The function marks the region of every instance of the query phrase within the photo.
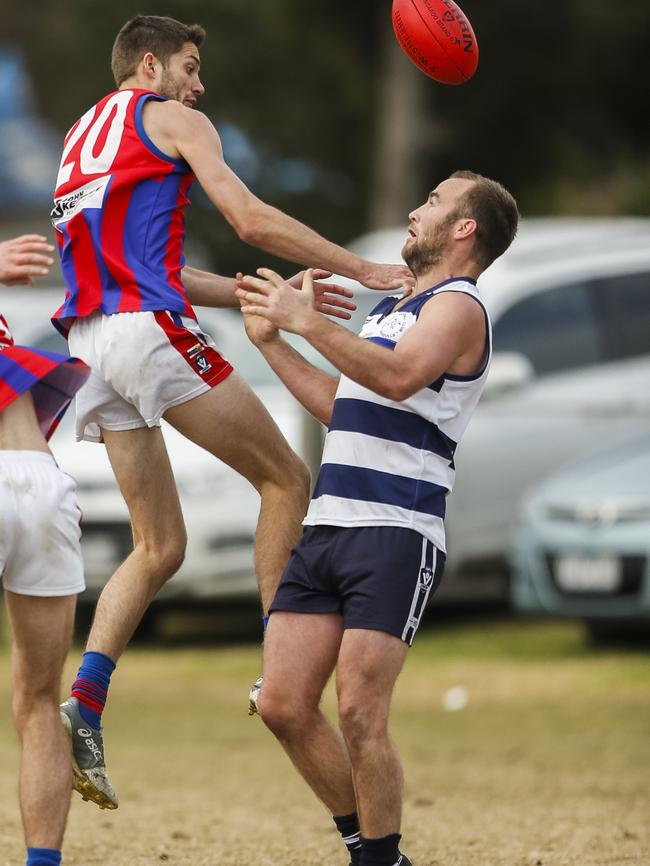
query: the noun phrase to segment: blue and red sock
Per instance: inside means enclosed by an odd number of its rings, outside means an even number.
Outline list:
[[[61,851],[56,849],[32,848],[27,847],[27,857],[26,866],[60,866],[61,862]]]
[[[71,696],[78,699],[80,713],[85,722],[97,731],[101,726],[101,717],[106,701],[111,676],[116,666],[114,661],[102,653],[87,650],[83,655],[81,665],[71,691]]]

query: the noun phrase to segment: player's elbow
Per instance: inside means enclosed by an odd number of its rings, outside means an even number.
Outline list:
[[[247,208],[247,209],[233,220],[233,226],[240,240],[252,246],[263,248],[266,238],[268,234],[267,223],[262,212],[256,207]]]
[[[377,390],[380,395],[388,399],[398,402],[408,399],[416,392],[417,388],[413,383],[406,379],[395,377],[384,384],[382,388]]]

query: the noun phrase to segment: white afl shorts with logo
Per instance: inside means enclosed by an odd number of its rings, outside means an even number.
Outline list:
[[[73,479],[59,468],[50,454],[37,451],[0,451],[0,575],[5,589],[21,595],[49,597],[78,594],[85,588],[83,565],[80,544],[80,523],[81,513],[76,502],[76,485]]]
[[[102,442],[100,428],[116,431],[159,426],[165,410],[189,400],[212,388],[228,376],[234,368],[219,353],[212,339],[202,331],[196,320],[174,312],[160,311],[125,312],[108,315],[96,311],[89,316],[75,320],[68,335],[69,351],[90,366],[92,372],[86,384],[76,395],[76,440]]]

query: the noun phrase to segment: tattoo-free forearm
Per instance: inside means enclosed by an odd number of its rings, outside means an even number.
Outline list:
[[[182,280],[188,299],[192,305],[215,307],[239,307],[239,302],[235,295],[235,279],[229,278],[187,266],[182,269]]]
[[[392,399],[404,399],[399,388],[404,372],[393,351],[356,335],[347,329],[321,316],[309,316],[307,326],[299,333],[334,366],[350,379],[382,396]]]
[[[310,364],[305,358],[279,337],[272,341],[260,344],[258,347],[269,365],[287,388],[308,412],[325,425],[330,423],[335,394],[338,386],[338,379]]]

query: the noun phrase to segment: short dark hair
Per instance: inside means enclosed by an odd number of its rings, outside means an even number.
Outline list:
[[[136,71],[138,63],[147,52],[152,52],[165,66],[171,55],[177,53],[186,42],[192,42],[200,49],[206,36],[206,31],[198,24],[186,25],[170,17],[137,15],[126,23],[119,32],[115,40],[112,51],[111,68],[118,87]]]
[[[454,172],[449,178],[465,179],[475,182],[459,200],[456,213],[459,218],[471,218],[476,220],[476,258],[480,266],[484,269],[507,250],[516,235],[519,217],[517,204],[513,196],[500,183],[468,170]]]

